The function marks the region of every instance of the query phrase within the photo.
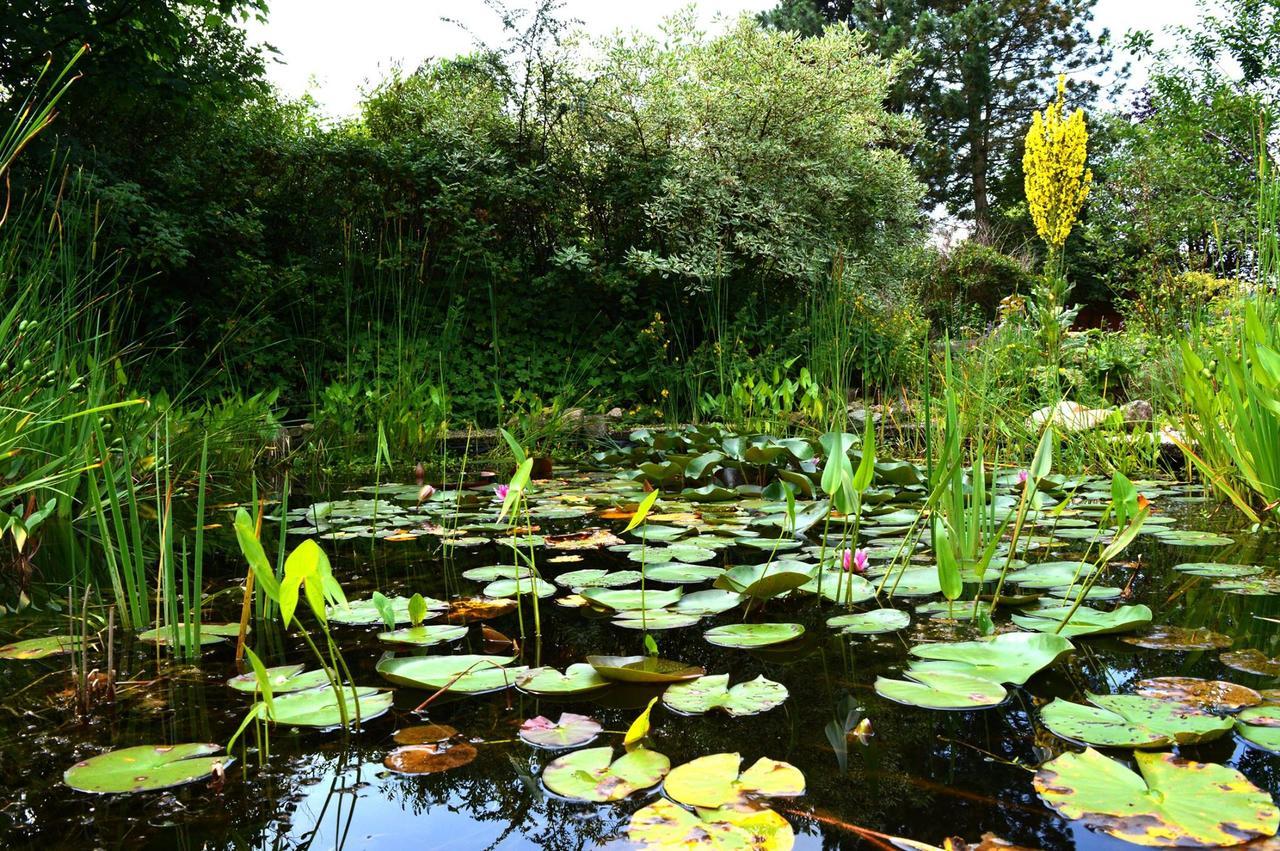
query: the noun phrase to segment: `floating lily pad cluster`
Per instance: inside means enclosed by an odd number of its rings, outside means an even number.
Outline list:
[[[877,678],[874,689],[881,696],[897,702],[930,709],[971,710],[989,708],[1003,702],[1008,694],[1003,684],[1023,685],[1033,675],[1074,650],[1072,643],[1062,636],[1024,633],[1007,633],[978,641],[925,644],[912,647],[911,654],[919,658],[904,671],[905,679]]]

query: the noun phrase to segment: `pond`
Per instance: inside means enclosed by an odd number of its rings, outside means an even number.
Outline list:
[[[643,527],[623,533],[642,488],[611,473],[556,469],[556,479],[532,484],[520,534],[550,592],[537,603],[526,593],[518,610],[464,624],[458,636],[422,650],[396,649],[396,655],[516,654],[511,666],[567,668],[591,657],[644,655],[646,625],[661,657],[726,676],[729,687],[766,679],[725,708],[692,714],[719,695],[720,681],[703,681],[704,690],[614,681],[585,693],[554,696],[511,687],[474,695],[445,692],[415,712],[436,690],[389,682],[377,669],[389,646],[382,623],[331,625],[357,684],[394,689],[391,707],[352,734],[277,724],[259,765],[259,738],[249,732],[223,776],[149,793],[91,795],[67,787],[62,772],[80,760],[130,745],[228,741],[250,705],[250,695],[226,686],[237,670],[232,639],[205,647],[198,665],[175,663],[154,643],[116,636],[117,698],[76,721],[65,657],[1,662],[0,831],[8,847],[301,848],[626,848],[632,815],[663,800],[661,785],[598,804],[552,793],[543,769],[575,750],[535,747],[518,735],[526,720],[572,713],[599,722],[599,736],[580,747],[623,750],[623,734],[655,697],[646,749],[666,756],[672,769],[714,754],[738,754],[744,770],[761,758],[788,763],[803,776],[803,794],[746,796],[786,819],[797,849],[891,847],[878,833],[939,845],[951,835],[976,843],[985,833],[1033,849],[1134,847],[1046,805],[1036,790],[1036,768],[1064,753],[1079,753],[1069,706],[1050,731],[1044,710],[1056,698],[1085,705],[1088,695],[1132,694],[1143,679],[1175,676],[1225,680],[1266,692],[1280,681],[1239,667],[1280,674],[1276,618],[1280,619],[1277,552],[1268,537],[1232,529],[1234,516],[1212,513],[1196,488],[1168,483],[1138,483],[1154,510],[1151,523],[1095,585],[1094,611],[1147,605],[1156,624],[1207,630],[1162,641],[1141,622],[1116,633],[1074,636],[1070,652],[1046,658],[994,688],[990,709],[923,709],[930,696],[899,687],[915,646],[981,638],[971,620],[951,617],[930,580],[933,560],[922,546],[890,600],[880,579],[922,504],[922,488],[884,489],[860,526],[869,583],[908,623],[851,621],[877,634],[846,634],[836,616],[877,609],[875,597],[847,607],[801,588],[747,605],[731,590],[707,596],[725,566],[841,560],[842,527],[816,524],[798,541],[777,528],[782,506],[748,488],[721,502],[698,502],[664,494]],[[443,604],[461,598],[513,594],[493,567],[514,564],[491,482],[460,492],[443,489],[421,504],[416,483],[356,488],[314,505],[294,494],[288,521],[291,547],[311,537],[322,545],[349,599],[420,594],[437,604],[426,625],[446,625]],[[1066,513],[1030,517],[1028,561],[1069,563],[1085,556],[1108,483],[1081,478]],[[1211,741],[1176,746],[1181,757],[1233,767],[1270,796],[1280,790],[1280,756],[1246,741],[1228,720]],[[206,593],[215,593],[204,621],[238,621],[244,562],[229,532],[229,511],[210,534],[220,557],[205,569]],[[416,734],[418,742],[446,736],[453,757],[428,761],[435,773],[407,774],[385,768],[387,755],[427,723],[453,729]],[[306,644],[276,623],[257,623],[250,642],[267,665],[315,664]],[[0,621],[6,640],[66,632],[66,618],[22,615]],[[723,646],[766,637],[709,629],[745,623],[791,625],[782,642],[753,647]],[[1035,576],[1062,569],[1050,566],[1008,582],[1019,593],[1047,593]],[[626,612],[643,566],[649,609],[643,617]],[[579,591],[603,574],[614,573],[625,594]],[[1028,636],[998,609],[995,633]],[[1100,753],[1135,768],[1134,750],[1106,747]],[[702,780],[725,768],[723,760],[697,764]],[[104,641],[89,656],[89,668],[105,669]],[[972,611],[973,585],[950,613]],[[1260,650],[1261,657],[1226,657],[1226,650]],[[1120,723],[1109,735],[1142,735]],[[1196,568],[1205,562],[1246,568]]]

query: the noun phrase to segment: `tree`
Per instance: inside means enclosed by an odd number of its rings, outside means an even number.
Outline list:
[[[885,105],[919,119],[924,135],[912,153],[929,190],[929,200],[982,225],[991,222],[993,209],[1016,203],[1020,195],[1021,132],[1032,111],[1050,98],[1057,73],[1069,74],[1110,60],[1106,31],[1096,41],[1088,29],[1095,0],[876,0],[781,0],[780,5],[762,15],[762,20],[775,28],[793,29],[813,36],[825,25],[842,24],[861,34],[885,58],[909,52],[914,60],[914,72],[902,75],[890,90]],[[1091,81],[1071,81],[1068,94],[1073,105],[1084,105],[1095,98],[1099,86]]]

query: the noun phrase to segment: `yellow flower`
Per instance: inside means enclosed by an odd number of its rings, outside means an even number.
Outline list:
[[[1063,119],[1065,78],[1059,75],[1056,100],[1047,107],[1043,114],[1036,112],[1026,138],[1023,166],[1027,201],[1037,232],[1053,251],[1060,250],[1067,238],[1088,195],[1092,179],[1091,171],[1085,167],[1088,134],[1083,111],[1077,110]]]
[[[661,391],[661,396],[665,399],[669,397],[669,390],[665,388],[664,387]]]

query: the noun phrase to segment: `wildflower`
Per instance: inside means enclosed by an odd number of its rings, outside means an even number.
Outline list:
[[[498,499],[505,501],[509,492],[509,485],[505,484],[500,484],[495,486],[495,493]]]
[[[418,498],[419,503],[427,501],[436,493],[436,489],[431,484],[424,484],[419,493]]]
[[[1023,162],[1024,184],[1029,210],[1038,233],[1053,252],[1060,251],[1068,236],[1088,195],[1092,179],[1092,172],[1085,167],[1087,135],[1083,110],[1077,110],[1064,120],[1063,114],[1064,104],[1065,78],[1059,75],[1056,100],[1045,109],[1044,113],[1036,112],[1026,138]]]
[[[669,391],[666,387],[661,390],[661,395],[664,400],[670,396]]]
[[[1017,480],[1019,484],[1024,484],[1028,481],[1029,474],[1027,470],[1020,470],[1018,473]]]

